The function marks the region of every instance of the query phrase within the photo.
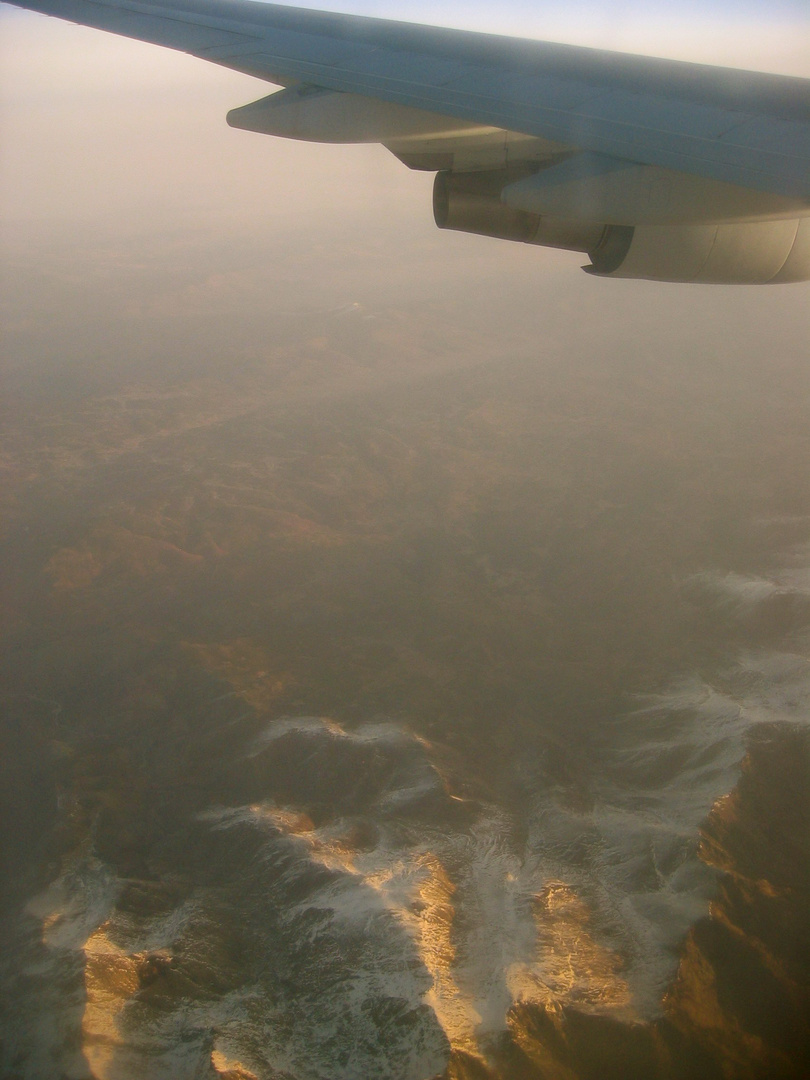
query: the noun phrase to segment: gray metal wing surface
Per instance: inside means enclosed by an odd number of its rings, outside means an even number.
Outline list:
[[[810,199],[810,81],[497,36],[305,10],[242,0],[173,0],[170,4],[125,0],[14,0],[19,6],[179,50],[272,81],[299,81],[535,136],[615,158],[673,169],[785,196]]]

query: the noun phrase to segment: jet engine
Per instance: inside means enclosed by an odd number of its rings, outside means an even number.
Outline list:
[[[776,220],[692,224],[636,225],[609,224],[542,215],[507,205],[502,199],[502,191],[531,174],[531,166],[519,166],[514,169],[465,173],[437,172],[433,197],[434,218],[438,227],[527,243],[588,253],[590,265],[583,268],[596,276],[680,282],[740,284],[786,283],[810,280],[810,216]]]
[[[436,175],[433,194],[434,219],[439,228],[588,253],[599,245],[605,232],[605,225],[547,217],[507,206],[501,199],[501,193],[505,187],[527,175],[527,168],[520,167],[511,170],[485,171],[465,173],[440,172]]]
[[[675,282],[694,282],[724,284],[772,284],[810,281],[810,217],[785,220],[673,226],[639,226],[625,231],[623,243],[609,243],[618,226],[609,226],[602,244],[589,253],[592,265],[586,269],[594,275]]]

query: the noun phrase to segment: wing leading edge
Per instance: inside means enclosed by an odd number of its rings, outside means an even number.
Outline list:
[[[706,259],[696,254],[689,265],[701,265],[696,280],[728,280],[729,254],[719,279],[708,270],[724,229],[737,223],[749,225],[744,249],[768,247],[765,270],[750,267],[732,280],[795,280],[810,275],[810,80],[717,68],[548,43],[291,8],[242,0],[171,0],[170,4],[128,0],[11,0],[19,6],[182,51],[289,88],[228,115],[232,125],[299,138],[383,142],[412,167],[438,170],[437,199],[452,203],[445,226],[524,240],[527,231],[542,244],[540,222],[566,240],[554,221],[605,226],[599,242],[611,257],[576,242],[550,245],[589,251],[595,272],[617,274],[643,236],[629,236],[628,230],[660,230],[646,241],[650,251],[675,239],[692,250],[696,227],[713,236]],[[680,269],[650,266],[637,275],[684,281]],[[794,238],[785,251],[785,228],[776,243],[773,226],[790,220]],[[475,203],[479,228],[457,224]]]

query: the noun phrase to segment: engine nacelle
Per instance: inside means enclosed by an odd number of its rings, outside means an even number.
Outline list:
[[[796,219],[687,226],[639,226],[621,231],[621,227],[610,226],[598,247],[590,253],[592,266],[585,269],[596,275],[662,281],[725,284],[768,284],[791,283],[810,280],[810,217]]]
[[[592,265],[583,268],[597,276],[680,282],[742,284],[790,283],[810,280],[810,217],[777,220],[693,225],[627,226],[548,217],[508,206],[501,199],[501,191],[530,173],[529,167],[493,172],[459,173],[437,173],[433,197],[434,218],[438,227],[527,243],[588,253]]]
[[[513,170],[488,171],[465,173],[439,172],[436,176],[433,193],[434,220],[439,228],[582,252],[588,252],[599,245],[605,231],[605,225],[545,217],[530,212],[509,207],[501,199],[501,192],[506,185],[514,182],[527,174],[526,167]]]

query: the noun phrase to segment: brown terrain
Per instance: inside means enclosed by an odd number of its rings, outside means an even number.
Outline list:
[[[89,364],[52,385],[12,371],[3,448],[3,700],[8,708],[0,759],[7,913],[52,881],[65,860],[88,843],[127,885],[117,904],[142,914],[172,906],[184,886],[166,826],[236,796],[240,782],[227,762],[231,723],[241,743],[281,716],[330,716],[349,730],[372,717],[389,717],[443,748],[457,797],[517,801],[511,778],[525,746],[539,747],[569,805],[588,814],[593,764],[567,735],[573,718],[586,729],[682,671],[715,671],[734,650],[783,643],[806,657],[807,606],[783,595],[739,621],[695,599],[688,582],[705,568],[760,574],[774,552],[806,541],[810,499],[806,476],[808,375],[797,356],[729,381],[690,356],[679,369],[653,355],[564,359],[516,330],[505,357],[495,333],[439,302],[368,312],[358,306],[284,323],[266,350],[237,365],[228,356],[200,371],[128,366],[115,379]],[[484,1054],[456,1047],[444,1076],[549,1080],[797,1078],[810,1073],[810,744],[806,728],[779,722],[754,729],[736,787],[707,814],[700,856],[720,873],[711,912],[691,928],[659,1021],[635,1022],[565,1004],[517,1003],[508,1014],[508,1033]],[[86,986],[112,963],[124,998],[153,994],[171,965],[157,953],[133,960],[93,937]],[[589,915],[566,899],[559,932],[581,937]],[[231,1079],[254,1074],[215,1052],[211,1068]],[[170,977],[221,992],[189,968]],[[304,816],[292,832],[314,827]]]

